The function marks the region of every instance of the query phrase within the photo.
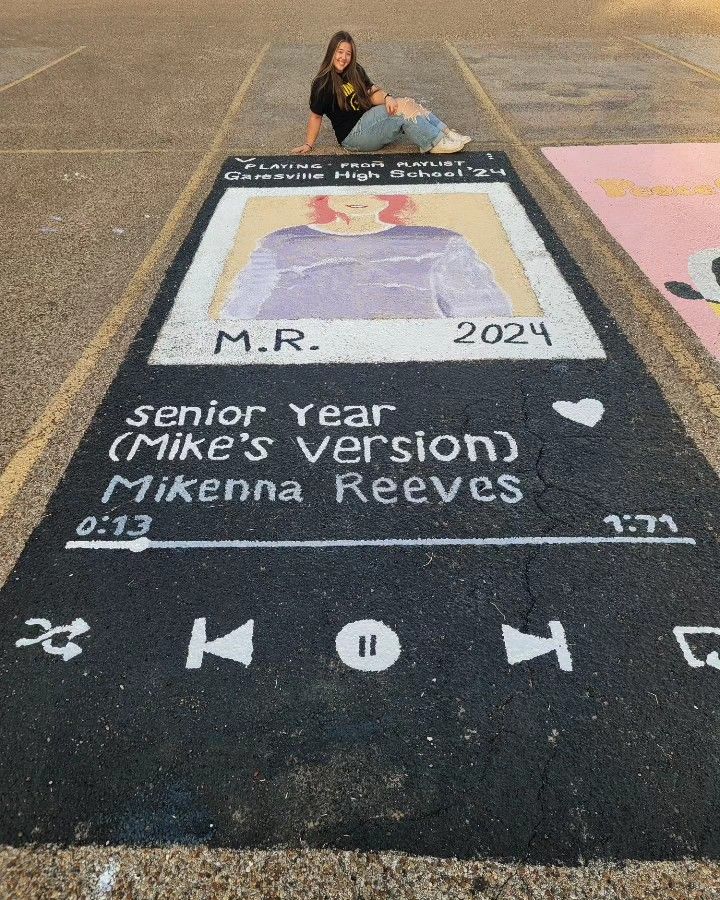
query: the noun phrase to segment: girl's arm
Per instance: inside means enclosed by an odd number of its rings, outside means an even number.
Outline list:
[[[394,115],[397,110],[397,101],[383,89],[377,85],[373,85],[370,90],[370,99],[374,106],[385,105],[387,111],[389,115]]]
[[[299,147],[293,148],[292,154],[307,154],[312,150],[317,139],[322,125],[322,116],[316,114],[311,112],[309,116],[306,132],[306,142]]]

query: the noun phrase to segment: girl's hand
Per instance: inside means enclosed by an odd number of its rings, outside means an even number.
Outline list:
[[[302,155],[310,153],[313,148],[310,144],[305,143],[299,147],[293,148],[291,151],[292,154],[297,155]]]
[[[385,104],[386,110],[389,115],[396,115],[398,107],[397,101],[389,95],[387,95],[385,99]]]

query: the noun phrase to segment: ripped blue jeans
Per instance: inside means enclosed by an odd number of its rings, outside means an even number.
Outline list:
[[[431,112],[411,118],[400,115],[390,115],[383,104],[366,111],[342,143],[343,148],[353,151],[375,151],[392,142],[403,134],[423,152],[430,150],[443,136],[446,125]]]

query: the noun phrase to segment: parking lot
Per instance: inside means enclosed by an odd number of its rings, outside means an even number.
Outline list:
[[[13,688],[6,721],[1,877],[16,896],[156,896],[150,883],[170,874],[183,897],[252,872],[242,896],[714,896],[712,650],[672,628],[716,628],[709,599],[717,572],[720,383],[714,297],[701,268],[691,261],[712,244],[712,203],[720,199],[720,38],[712,5],[445,4],[442,8],[10,4],[0,41],[0,575],[6,580],[5,673]],[[483,241],[521,331],[460,315],[445,350],[439,330],[406,338],[388,324],[309,331],[299,315],[244,336],[196,311],[244,175],[295,171],[288,150],[302,142],[309,84],[331,30],[347,26],[375,83],[415,98],[473,139],[460,163],[451,163],[455,192],[424,187],[410,146],[399,143],[373,156],[378,174],[377,196],[410,196],[416,220],[462,233],[470,245]],[[140,469],[148,416],[136,410],[174,409],[153,427],[210,424],[211,405],[265,410],[257,441],[300,448],[299,463],[286,454],[257,475],[303,503],[216,511],[216,501],[264,491],[214,466],[230,440],[243,441],[229,425],[208,454],[213,431],[172,451],[189,464],[177,480],[175,469]],[[391,619],[398,648],[387,672],[364,682],[338,668],[334,633],[354,618],[377,631],[360,631],[361,657]],[[312,157],[329,196],[370,194],[326,124]],[[51,637],[17,652],[27,617],[81,621],[77,672],[56,657]],[[278,212],[257,180],[244,186],[267,220],[301,227],[293,197],[311,189],[283,182],[286,209]],[[234,729],[210,734],[237,687],[231,659],[247,667],[247,703],[234,710]],[[485,209],[483,238],[447,209]],[[254,621],[254,649],[219,642]],[[594,782],[591,747],[604,748],[608,773]],[[297,364],[293,340],[321,355],[309,366]],[[590,557],[568,544],[621,541]],[[513,667],[552,651],[553,669]],[[355,480],[329,466],[354,461],[365,469]],[[640,760],[650,775],[631,787],[624,778]],[[159,714],[153,696],[196,713]],[[345,445],[322,445],[323,435],[349,434]],[[364,426],[384,437],[353,445]],[[415,444],[409,461],[383,452]]]

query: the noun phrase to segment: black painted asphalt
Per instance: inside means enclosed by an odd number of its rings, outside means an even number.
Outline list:
[[[676,627],[712,627],[718,568],[716,479],[646,370],[505,159],[511,186],[599,338],[607,358],[384,363],[380,365],[149,366],[148,356],[227,181],[219,178],[162,285],[147,320],[3,593],[2,674],[12,689],[3,717],[0,835],[7,844],[43,841],[269,847],[283,843],[570,863],[583,858],[671,858],[717,854],[718,795],[713,786],[715,678],[713,633],[675,636]],[[313,465],[299,452],[289,405],[395,405],[385,425],[390,435],[513,435],[518,458],[391,461],[381,456],[360,465],[365,501],[352,491],[338,503],[337,478],[349,468],[323,456]],[[139,405],[208,407],[209,402],[267,407],[259,433],[274,438],[273,452],[259,462],[186,460],[112,462],[109,449]],[[335,644],[340,629],[357,620],[383,621],[400,639],[398,660],[380,672],[359,671],[344,664]],[[139,538],[151,541],[242,540],[252,541],[439,539],[435,545],[223,548],[159,547],[141,543],[115,550],[66,544]],[[222,500],[226,478],[299,482],[303,500]],[[456,546],[444,539],[611,538],[609,542]],[[509,628],[543,639],[557,633],[559,622],[565,639],[527,662]],[[594,425],[561,415],[553,404],[583,400],[602,403],[602,416]],[[411,503],[401,483],[423,478],[429,503]],[[202,618],[208,643],[246,625],[233,645],[203,647]],[[331,429],[315,422],[300,430],[315,447]],[[78,620],[73,633],[17,644]],[[55,652],[70,640],[82,650],[66,660]],[[363,656],[384,632],[369,625]],[[195,433],[209,441],[219,433],[208,427]],[[686,542],[640,544],[639,537]],[[199,499],[200,481],[214,482]]]

